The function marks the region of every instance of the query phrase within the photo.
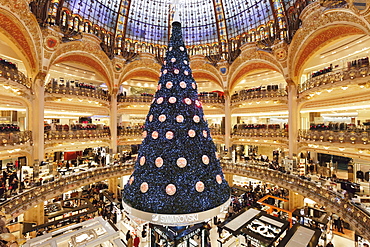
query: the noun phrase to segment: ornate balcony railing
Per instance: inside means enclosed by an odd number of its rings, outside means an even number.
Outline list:
[[[153,96],[137,96],[133,95],[129,96],[118,95],[117,101],[119,102],[132,103],[151,103],[153,99]]]
[[[225,102],[225,101],[224,97],[215,96],[211,96],[199,95],[199,100],[204,104],[224,104]]]
[[[133,171],[133,167],[131,163],[130,165],[108,166],[89,170],[89,171],[79,173],[75,173],[45,184],[41,186],[34,187],[20,194],[1,204],[0,205],[0,210],[6,214],[10,215],[14,218],[28,210],[32,207],[54,197],[59,194],[78,188],[84,185],[104,180],[110,178],[119,177],[131,174]]]
[[[236,103],[248,100],[259,99],[274,98],[285,97],[287,96],[287,92],[285,90],[281,89],[277,90],[273,90],[255,91],[249,91],[251,92],[244,91],[240,91],[235,94],[231,97],[231,103]]]
[[[110,131],[109,129],[107,130],[80,130],[60,131],[46,131],[44,134],[44,139],[45,141],[58,140],[71,140],[76,139],[78,140],[91,139],[110,138]]]
[[[313,199],[320,204],[324,205],[328,211],[338,214],[355,229],[356,233],[370,240],[370,215],[360,207],[358,207],[340,194],[335,192],[312,181],[304,180],[294,175],[283,173],[257,165],[243,164],[238,164],[222,162],[222,166],[224,173],[229,173],[248,177],[270,182],[290,190],[297,192],[306,197]],[[124,165],[103,167],[94,169],[84,172],[73,174],[43,185],[42,186],[34,187],[11,199],[0,205],[0,210],[13,218],[23,213],[32,207],[41,203],[53,197],[58,194],[75,189],[81,186],[114,177],[118,177],[131,174],[133,170],[133,164],[129,163]]]
[[[129,129],[126,128],[122,129],[118,129],[118,137],[141,137],[142,135],[143,130],[141,129],[136,129],[138,128]]]
[[[223,172],[244,176],[270,182],[290,190],[297,192],[306,197],[313,199],[318,203],[325,206],[329,212],[335,213],[341,217],[353,227],[357,233],[367,239],[370,239],[370,214],[362,208],[357,206],[347,199],[342,197],[342,195],[315,183],[315,182],[302,179],[297,176],[280,172],[275,170],[268,169],[267,167],[262,167],[258,165],[240,164],[236,164],[223,162],[222,164]]]
[[[83,88],[71,86],[70,87],[57,85],[51,86],[53,85],[50,85],[45,88],[46,93],[68,95],[72,95],[86,97],[103,100],[106,101],[110,100],[110,96],[109,96],[108,92],[101,89],[93,89]]]
[[[125,129],[118,129],[118,137],[132,137],[141,138],[142,136],[143,129],[139,128],[135,128],[131,129],[123,128]],[[223,129],[217,128],[210,128],[211,134],[213,136],[223,136],[224,134],[222,130]]]
[[[17,132],[6,132],[0,133],[0,146],[17,145],[22,145],[32,141],[32,132],[30,131],[19,131]]]
[[[317,76],[313,78],[307,80],[302,84],[299,87],[299,92],[301,93],[314,88],[319,87],[323,85],[336,83],[339,82],[346,80],[351,80],[357,78],[361,78],[370,76],[370,71],[369,66],[364,66],[362,67],[355,67],[335,70],[322,75]]]
[[[238,129],[234,131],[232,135],[234,137],[241,138],[239,137],[248,138],[246,137],[254,138],[252,137],[259,138],[282,138],[287,139],[288,137],[288,131],[285,129],[275,129],[277,130],[269,129]]]
[[[17,82],[22,85],[28,88],[32,87],[31,86],[31,83],[29,79],[21,72],[16,69],[10,67],[4,64],[0,64],[0,77],[2,77],[8,80],[11,80]]]
[[[299,137],[301,141],[316,141],[320,142],[339,143],[364,144],[369,144],[369,133],[370,131],[358,130],[343,130],[339,131],[325,130],[300,130],[299,133]]]

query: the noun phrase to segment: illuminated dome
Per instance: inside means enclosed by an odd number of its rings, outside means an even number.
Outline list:
[[[151,44],[163,46],[168,43],[170,34],[170,24],[173,20],[173,2],[178,2],[180,17],[179,21],[183,24],[184,41],[187,46],[212,45],[221,44],[236,39],[244,38],[243,42],[251,42],[271,38],[280,38],[284,39],[287,35],[286,17],[284,13],[294,11],[292,0],[246,0],[163,0],[63,0],[63,6],[60,6],[61,0],[53,0],[49,12],[50,16],[46,22],[50,24],[69,25],[69,29],[73,29],[73,25],[80,26],[75,31],[87,32],[86,28],[93,32],[97,29],[104,34],[110,35],[107,39],[118,39],[122,42],[133,42]],[[74,23],[79,20],[85,25]],[[118,43],[115,47],[122,47]]]

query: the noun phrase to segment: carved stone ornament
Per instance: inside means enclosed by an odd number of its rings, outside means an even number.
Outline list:
[[[56,38],[52,36],[49,36],[44,39],[44,45],[47,50],[51,51],[56,50],[56,49],[59,45],[59,40]]]

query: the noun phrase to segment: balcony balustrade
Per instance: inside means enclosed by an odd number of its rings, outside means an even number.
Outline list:
[[[142,136],[143,129],[139,128],[135,128],[129,129],[125,128],[123,129],[118,129],[118,137],[132,137],[141,138]],[[221,128],[210,128],[211,134],[213,136],[224,136],[224,134]]]
[[[74,140],[95,139],[106,138],[110,138],[110,132],[109,128],[104,130],[79,130],[59,131],[46,131],[44,134],[44,139],[45,141],[58,140]]]
[[[225,104],[225,100],[224,97],[216,96],[203,95],[199,95],[199,100],[204,104],[220,104],[224,105]]]
[[[48,85],[45,89],[46,92],[51,94],[72,95],[84,97],[86,97],[108,101],[110,100],[110,95],[109,97],[108,92],[99,88],[97,89],[93,89],[85,88],[70,86],[69,87],[61,85]]]
[[[143,96],[129,95],[131,96],[118,95],[117,101],[119,102],[128,103],[151,103],[153,99],[153,96],[149,95],[147,96]]]
[[[299,137],[301,141],[327,142],[332,143],[339,143],[362,144],[369,144],[369,134],[370,130],[364,130],[357,129],[353,130],[343,130],[339,131],[325,130],[299,130]]]
[[[30,131],[18,131],[16,132],[6,132],[0,133],[0,147],[3,146],[14,145],[12,146],[21,145],[28,143],[32,141],[32,132]]]
[[[339,82],[347,80],[352,80],[357,78],[361,78],[370,76],[370,71],[369,66],[364,66],[362,67],[354,67],[347,69],[347,68],[335,70],[331,72],[321,75],[315,77],[307,80],[302,84],[299,87],[299,92],[301,93],[311,89],[319,87],[323,85],[336,83]]]
[[[5,64],[0,64],[0,78],[2,77],[8,80],[11,80],[20,84],[28,88],[32,87],[31,86],[31,82],[30,81],[22,72],[18,71],[19,70],[11,67],[12,66],[8,66]]]
[[[240,91],[235,94],[231,97],[231,103],[237,103],[248,100],[259,99],[274,98],[285,97],[287,96],[287,92],[286,91],[282,89],[280,89],[276,90],[250,91],[244,90]]]
[[[285,129],[238,129],[233,132],[232,136],[238,138],[248,138],[246,137],[255,138],[275,138],[288,139],[288,131]]]
[[[316,182],[302,179],[295,175],[283,173],[278,171],[269,169],[261,164],[237,164],[230,162],[221,162],[223,172],[244,176],[270,182],[308,197],[325,206],[328,211],[337,214],[354,227],[356,233],[370,240],[370,214],[361,207],[354,204],[341,194],[331,190],[330,187],[326,187]],[[41,186],[34,187],[16,196],[0,205],[0,210],[13,218],[28,210],[32,207],[59,194],[75,189],[84,185],[114,177],[119,177],[133,173],[133,162],[122,165],[110,166],[97,168],[84,172],[69,175],[48,183]]]

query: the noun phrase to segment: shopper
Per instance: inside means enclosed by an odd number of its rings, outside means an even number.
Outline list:
[[[339,217],[337,221],[337,225],[338,231],[339,232],[344,234],[343,227],[343,220]]]
[[[135,247],[139,247],[140,241],[140,239],[136,234],[135,237],[133,241],[133,246]]]
[[[329,242],[326,246],[327,247],[333,247],[335,246],[331,243],[333,242]]]

